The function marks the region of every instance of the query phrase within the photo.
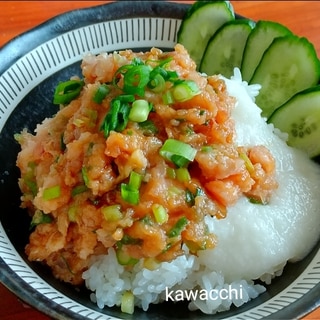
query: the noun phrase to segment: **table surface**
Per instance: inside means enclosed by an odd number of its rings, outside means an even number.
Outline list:
[[[231,1],[236,12],[241,15],[257,20],[261,19],[279,22],[285,25],[297,35],[307,37],[314,45],[320,57],[320,1]],[[0,48],[13,38],[18,35],[59,14],[68,11],[79,8],[93,6],[109,2],[107,1],[0,1]],[[38,311],[26,305],[2,285],[0,285],[0,318],[3,320],[23,320],[27,319],[40,320],[50,319]],[[320,320],[320,308],[303,318],[306,320]]]

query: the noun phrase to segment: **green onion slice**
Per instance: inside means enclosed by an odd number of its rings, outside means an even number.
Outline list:
[[[124,265],[133,265],[135,264],[140,260],[133,258],[126,253],[122,248],[118,248],[116,251],[116,256],[119,264]]]
[[[133,171],[130,173],[129,180],[129,187],[133,189],[137,189],[138,190],[140,188],[142,180],[142,175]]]
[[[126,103],[121,103],[118,113],[116,114],[117,118],[116,122],[115,131],[119,132],[123,131],[126,127],[129,119],[129,115],[130,109],[129,105]]]
[[[24,181],[27,186],[30,190],[33,196],[35,197],[37,195],[38,191],[38,187],[36,181],[34,181],[31,179],[29,179],[25,178]]]
[[[121,77],[121,75],[124,75],[127,71],[133,67],[133,65],[124,65],[119,68],[118,68],[113,77],[112,82],[113,85],[118,88],[121,89],[118,85],[118,83]]]
[[[169,231],[168,233],[168,237],[171,238],[175,237],[181,234],[182,231],[184,230],[188,223],[188,221],[186,217],[181,217],[176,223]]]
[[[169,217],[166,208],[159,204],[157,204],[156,203],[152,205],[152,211],[154,216],[157,223],[162,224],[167,222]]]
[[[132,292],[131,291],[128,291],[124,292],[121,298],[121,310],[123,313],[132,314],[134,313],[134,296]]]
[[[110,88],[105,84],[103,84],[99,86],[93,97],[93,101],[99,104],[101,104],[110,91]]]
[[[120,100],[121,102],[125,102],[129,103],[135,101],[135,96],[132,94],[122,94],[118,96],[117,95],[117,100]]]
[[[61,190],[60,185],[56,185],[56,186],[49,187],[44,189],[43,191],[43,195],[42,196],[44,200],[50,200],[58,198],[61,194]]]
[[[242,152],[239,155],[242,160],[244,161],[246,169],[247,169],[250,174],[252,174],[255,170],[255,168],[253,164],[246,153]]]
[[[129,115],[130,109],[129,104],[125,102],[121,102],[119,99],[116,99],[112,100],[110,109],[105,118],[102,124],[100,129],[104,131],[104,135],[107,139],[111,131],[115,131],[119,132],[123,131],[126,127],[129,119]]]
[[[145,88],[147,85],[150,79],[149,77],[151,69],[149,66],[145,65],[137,65],[127,70],[127,71],[124,75],[124,80],[123,91],[127,94],[134,94],[143,97],[145,92]]]
[[[149,136],[153,135],[159,132],[156,126],[153,121],[149,120],[147,120],[139,123],[139,127],[143,132],[144,135]]]
[[[178,167],[183,167],[189,164],[189,162],[193,161],[196,155],[197,151],[197,150],[190,146],[190,145],[178,140],[172,139],[167,139],[164,143],[162,147],[160,149],[160,155],[167,160],[171,161],[173,163]]]
[[[191,180],[191,177],[189,172],[187,168],[183,167],[178,167],[180,168],[176,169],[176,177],[178,181],[183,182],[187,182]]]
[[[80,80],[68,80],[68,81],[60,83],[57,86],[54,93],[53,103],[56,104],[67,104],[77,97],[80,93],[82,88],[84,85],[84,81]]]
[[[89,182],[89,180],[87,167],[83,166],[81,170],[82,177],[86,187],[90,186],[89,185],[90,180]]]
[[[76,186],[72,189],[71,194],[72,197],[76,197],[75,196],[85,192],[89,189],[88,188],[86,185],[79,185],[77,186]]]
[[[36,210],[32,218],[30,225],[30,230],[34,227],[40,224],[51,223],[53,220],[53,218],[48,214],[43,213],[41,210]]]
[[[123,200],[133,205],[137,205],[139,202],[140,195],[139,194],[139,190],[137,189],[131,188],[128,184],[122,183],[121,186],[121,196]]]
[[[121,220],[123,217],[123,215],[121,211],[121,206],[119,205],[111,205],[107,206],[103,206],[101,209],[102,213],[104,217],[107,221],[112,221],[112,222]]]
[[[186,80],[182,82],[175,85],[172,89],[172,94],[175,101],[179,102],[183,102],[189,100],[200,93],[199,87],[197,85],[194,81],[190,80]]]
[[[131,204],[136,205],[139,203],[140,198],[139,189],[141,185],[142,179],[142,175],[139,174],[133,171],[130,174],[129,178],[129,182],[128,184],[124,183],[121,184],[121,196],[123,200]]]
[[[170,90],[168,91],[167,91],[162,95],[162,99],[164,104],[169,105],[174,103],[174,99],[172,94]]]
[[[154,76],[154,77],[149,81],[148,86],[153,92],[158,93],[159,93],[165,90],[166,86],[166,83],[164,77],[159,73],[155,75]]]
[[[129,115],[129,120],[136,122],[143,122],[147,120],[150,112],[150,105],[148,101],[143,99],[137,99],[139,100],[135,100],[132,104]]]
[[[144,63],[141,58],[135,57],[134,57],[131,63],[133,66],[144,65]]]

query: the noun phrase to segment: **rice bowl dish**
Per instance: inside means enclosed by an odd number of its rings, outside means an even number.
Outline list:
[[[259,109],[254,103],[254,98],[257,93],[258,87],[246,85],[236,69],[234,77],[230,80],[220,77],[214,80],[225,82],[228,96],[235,98],[234,108],[230,108],[232,121],[235,125],[235,133],[233,142],[248,149],[261,145],[265,146],[275,158],[275,179],[272,183],[271,193],[259,203],[253,203],[251,197],[241,194],[225,211],[219,207],[219,214],[218,218],[211,214],[205,214],[203,219],[206,229],[201,236],[206,238],[205,242],[208,248],[204,248],[197,242],[192,244],[178,240],[179,254],[167,258],[151,260],[147,256],[138,258],[133,265],[119,262],[114,244],[89,254],[82,253],[85,257],[87,270],[79,269],[79,273],[92,293],[92,299],[99,307],[121,305],[125,291],[133,294],[135,305],[147,310],[150,304],[171,300],[178,301],[189,298],[191,310],[199,309],[205,313],[211,314],[229,309],[232,304],[239,306],[265,291],[264,285],[253,282],[259,279],[267,284],[271,282],[273,277],[280,274],[287,261],[301,260],[310,251],[319,238],[319,219],[317,195],[319,191],[318,180],[320,171],[318,166],[307,158],[302,152],[288,147],[285,142],[285,136],[278,132],[261,118]],[[29,134],[25,132],[18,138],[23,150],[28,150],[28,155],[35,155],[35,150],[33,145],[30,150],[22,147],[24,142],[28,146]],[[56,208],[45,207],[39,201],[33,214],[39,209],[51,214]],[[30,166],[26,169],[23,165],[30,163],[21,152],[20,169],[30,170]],[[68,206],[68,220],[75,223],[75,212]],[[86,68],[92,62],[106,57],[102,55],[97,57],[88,57]],[[24,195],[24,205],[30,208],[30,199]],[[78,130],[84,124],[73,120],[74,125]],[[62,220],[58,228],[66,228],[67,222]],[[29,256],[35,253],[34,248],[29,247]],[[89,71],[85,72],[88,80],[93,73]],[[218,292],[223,292],[227,295],[217,297]],[[33,260],[42,260],[35,254]],[[128,172],[125,177],[121,181],[130,177]],[[92,78],[91,83],[96,84],[96,80]],[[201,193],[198,198],[204,197],[208,199]],[[206,80],[205,75],[198,76]],[[36,132],[42,132],[40,126]],[[22,185],[22,191],[28,190]],[[158,150],[162,144],[157,144]],[[171,164],[170,168],[177,169]],[[30,196],[30,183],[28,191]],[[120,241],[121,237],[115,240]]]

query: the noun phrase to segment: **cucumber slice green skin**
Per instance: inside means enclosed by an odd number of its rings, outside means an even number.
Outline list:
[[[191,57],[195,62],[198,67],[199,65],[208,41],[220,26],[227,22],[235,19],[234,11],[229,1],[197,1],[190,7],[182,21],[177,34],[177,42],[183,45],[188,51]]]
[[[313,45],[305,38],[301,38],[294,35],[287,36],[276,38],[265,52],[258,66],[255,71],[250,83],[260,84],[262,87],[259,94],[256,98],[256,103],[262,110],[262,116],[267,118],[279,107],[287,101],[298,92],[316,85],[319,81],[320,75],[320,63]]]
[[[287,144],[293,147],[303,150],[312,158],[316,157],[320,155],[320,85],[312,87],[302,91],[295,95],[288,101],[274,112],[268,120],[269,123],[273,123],[274,126],[284,132],[288,133],[288,139]]]
[[[281,24],[276,22],[271,21],[259,20],[249,36],[245,48],[241,67],[242,79],[248,82],[250,81],[253,75],[255,70],[259,63],[263,55],[263,54],[270,45],[275,38],[288,35],[292,35],[292,32],[288,28]]]
[[[234,67],[240,67],[241,65],[243,54],[247,39],[255,25],[254,21],[246,19],[239,19],[226,23],[221,27],[217,31],[209,41],[204,54],[200,67],[200,71],[209,75],[220,74],[226,77],[231,77],[233,74]]]

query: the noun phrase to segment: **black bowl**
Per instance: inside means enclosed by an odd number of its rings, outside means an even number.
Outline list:
[[[176,34],[188,5],[161,1],[122,1],[86,9],[76,10],[59,16],[14,39],[0,50],[0,187],[0,201],[2,205],[0,215],[0,281],[23,300],[51,317],[58,319],[134,319],[219,319],[231,317],[239,319],[290,319],[303,316],[320,305],[320,250],[319,243],[310,254],[301,262],[287,265],[282,276],[274,280],[265,293],[240,308],[233,308],[227,312],[210,316],[195,312],[189,312],[185,303],[153,305],[147,313],[137,309],[133,316],[122,314],[118,308],[106,308],[102,311],[89,299],[89,291],[84,288],[76,288],[56,280],[46,266],[29,262],[24,252],[29,234],[29,218],[25,211],[20,208],[20,192],[17,182],[20,173],[15,164],[17,154],[20,149],[13,136],[24,128],[34,130],[35,126],[45,118],[54,114],[58,110],[52,103],[53,90],[57,83],[67,79],[72,75],[81,75],[80,62],[84,54],[88,52],[96,54],[104,51],[108,52],[129,48],[137,50],[148,50],[154,46],[171,51],[176,41]]]

